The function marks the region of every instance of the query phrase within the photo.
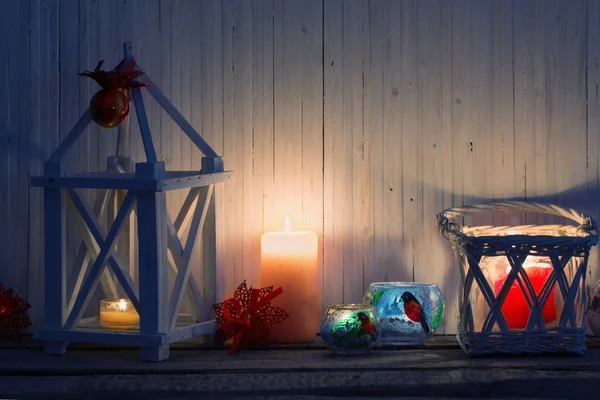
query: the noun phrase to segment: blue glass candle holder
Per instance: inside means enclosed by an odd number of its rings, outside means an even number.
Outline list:
[[[381,332],[377,320],[374,307],[366,304],[347,304],[343,305],[329,305],[323,317],[320,332],[322,339],[334,353],[344,355],[356,355],[366,353],[378,343]]]
[[[397,282],[380,282],[378,283],[371,283],[363,299],[363,303],[374,306],[381,330],[381,337],[380,344],[397,346],[422,344],[433,335],[441,323],[444,310],[444,300],[438,285],[427,283]]]

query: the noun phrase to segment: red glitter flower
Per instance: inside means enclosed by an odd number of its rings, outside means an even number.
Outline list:
[[[233,298],[228,299],[221,303],[213,305],[219,327],[214,336],[214,344],[221,345],[233,337],[233,342],[229,350],[230,355],[235,354],[240,351],[243,346],[260,344],[267,338],[272,325],[283,321],[289,316],[284,310],[278,307],[272,307],[270,304],[273,299],[283,293],[282,287],[273,291],[273,286],[257,289],[247,288],[245,280],[236,290]]]
[[[4,286],[0,283],[0,336],[20,336],[23,330],[32,324],[27,314],[28,309],[32,306],[23,299],[16,295],[12,289],[5,290]]]

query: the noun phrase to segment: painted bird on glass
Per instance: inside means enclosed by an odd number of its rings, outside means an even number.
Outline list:
[[[404,311],[408,318],[412,321],[420,324],[425,332],[427,335],[430,330],[425,318],[425,313],[423,308],[414,295],[409,292],[404,292],[401,297],[404,303]]]
[[[364,331],[368,334],[371,335],[375,331],[375,327],[374,323],[371,319],[367,314],[363,312],[359,312],[357,315],[360,322],[361,322],[361,326]]]

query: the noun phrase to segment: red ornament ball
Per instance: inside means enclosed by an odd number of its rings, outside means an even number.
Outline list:
[[[90,111],[92,119],[95,122],[99,125],[106,128],[113,128],[118,126],[125,121],[129,113],[129,100],[122,90],[116,89],[100,89],[92,98],[90,102]]]

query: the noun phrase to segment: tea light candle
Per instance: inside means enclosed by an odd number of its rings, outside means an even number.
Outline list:
[[[290,316],[281,323],[272,326],[269,337],[271,342],[282,343],[294,343],[311,342],[315,340],[319,327],[319,316],[317,300],[317,274],[318,252],[318,238],[315,232],[309,231],[296,231],[292,230],[290,219],[286,217],[283,231],[268,232],[263,234],[261,238],[261,254],[260,287],[273,286],[282,287],[284,292],[274,300],[273,306],[282,307]]]
[[[103,328],[110,329],[127,329],[135,327],[139,322],[139,314],[138,314],[130,301],[124,299],[112,300],[105,300],[100,301],[100,323]]]

